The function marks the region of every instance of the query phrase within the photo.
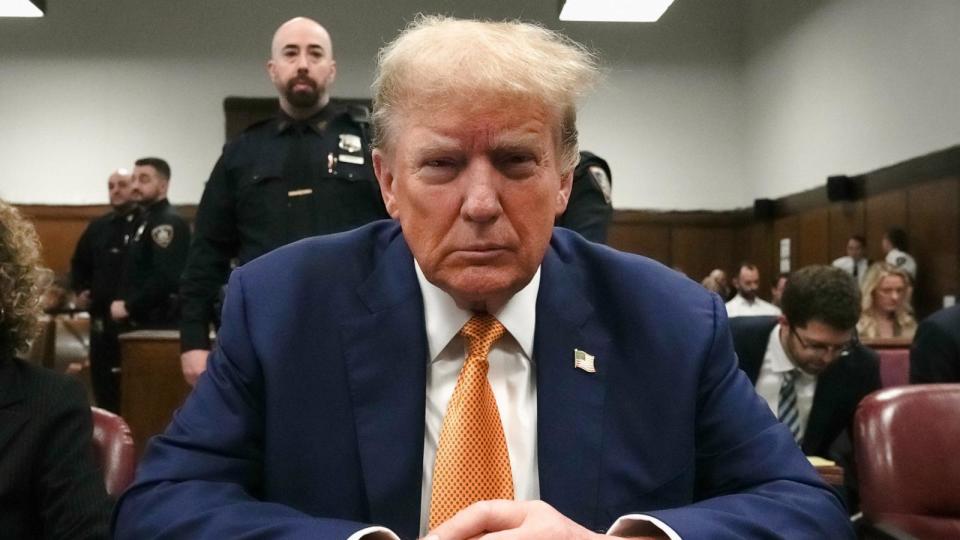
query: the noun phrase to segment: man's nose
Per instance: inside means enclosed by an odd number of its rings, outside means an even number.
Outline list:
[[[491,167],[480,165],[472,165],[463,173],[467,175],[464,179],[467,185],[461,212],[464,217],[471,221],[478,222],[485,222],[495,220],[502,212],[502,207],[500,203],[496,175]]]

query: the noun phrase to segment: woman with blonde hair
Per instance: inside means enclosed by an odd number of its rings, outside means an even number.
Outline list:
[[[862,284],[862,306],[861,317],[857,325],[858,334],[862,338],[913,338],[917,325],[911,304],[912,290],[911,279],[904,270],[885,262],[877,262],[869,268]]]
[[[37,331],[43,290],[49,283],[49,272],[40,266],[37,237],[33,226],[13,207],[0,200],[0,536],[6,538],[83,539],[107,539],[111,504],[106,495],[103,478],[94,463],[92,452],[92,419],[84,388],[77,380],[16,358],[18,353],[25,353]]]

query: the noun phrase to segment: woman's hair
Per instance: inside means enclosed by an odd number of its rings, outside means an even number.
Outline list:
[[[18,352],[26,352],[39,327],[39,317],[41,313],[41,295],[50,278],[50,272],[40,265],[39,244],[34,226],[20,215],[19,210],[0,200],[0,358],[7,358]]]
[[[864,281],[861,287],[862,292],[861,309],[862,313],[858,328],[861,337],[871,338],[878,337],[878,333],[873,294],[885,277],[896,276],[901,278],[905,286],[905,292],[894,314],[895,328],[900,330],[900,335],[907,337],[911,336],[916,326],[916,321],[913,316],[912,301],[912,288],[910,276],[902,269],[885,262],[878,262],[871,265],[864,277]]]

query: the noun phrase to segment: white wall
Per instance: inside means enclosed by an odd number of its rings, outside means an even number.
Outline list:
[[[801,2],[750,0],[747,16],[746,101],[748,108],[745,145],[747,178],[756,197],[776,197],[822,185],[828,175],[862,173],[960,143],[960,3],[956,0],[808,0]]]
[[[314,16],[332,32],[340,75],[333,93],[343,96],[368,96],[376,50],[419,11],[494,18],[519,17],[559,28],[554,0],[448,0],[230,1],[85,0],[81,2],[52,1],[43,20],[0,20],[0,197],[19,203],[80,204],[105,202],[104,180],[111,169],[148,154],[168,158],[173,169],[170,199],[178,203],[195,203],[223,142],[222,99],[229,95],[273,95],[263,70],[271,33],[281,21],[298,14]],[[731,208],[751,199],[743,158],[744,110],[742,100],[741,0],[679,0],[657,25],[565,23],[563,30],[600,51],[609,76],[580,112],[582,146],[608,158],[614,171],[614,205],[619,208]]]

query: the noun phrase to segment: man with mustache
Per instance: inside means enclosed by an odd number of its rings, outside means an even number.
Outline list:
[[[184,376],[191,385],[204,370],[210,347],[210,323],[216,319],[215,306],[233,261],[243,264],[282,245],[311,236],[344,231],[387,216],[371,165],[366,108],[331,102],[329,89],[337,74],[330,35],[318,22],[300,16],[282,24],[274,35],[267,71],[279,94],[279,113],[273,118],[250,126],[236,139],[227,144],[206,185],[196,216],[195,236],[182,280],[181,360]]]

